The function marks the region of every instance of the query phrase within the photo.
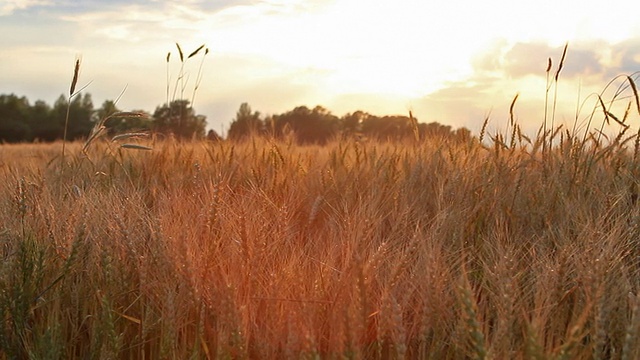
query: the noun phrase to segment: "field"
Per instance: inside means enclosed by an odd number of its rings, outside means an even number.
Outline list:
[[[97,140],[84,155],[80,143],[67,144],[66,157],[61,161],[61,144],[0,145],[0,358],[66,359],[309,358],[557,359],[612,358],[634,359],[639,357],[640,216],[637,183],[640,161],[635,134],[612,137],[558,135],[552,148],[543,136],[530,142],[515,131],[493,138],[492,145],[482,145],[478,139],[460,145],[437,139],[424,142],[391,143],[345,140],[323,146],[296,146],[289,141],[254,138],[243,143],[158,141],[149,144],[153,151],[120,148]]]

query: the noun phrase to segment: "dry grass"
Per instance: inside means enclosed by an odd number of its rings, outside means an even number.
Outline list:
[[[544,121],[536,139],[523,134],[515,118],[517,95],[512,100],[506,133],[486,134],[487,118],[478,139],[462,145],[443,141],[392,143],[341,141],[322,147],[297,147],[290,142],[258,138],[240,144],[157,140],[119,144],[147,134],[120,134],[108,141],[102,137],[105,119],[97,124],[87,142],[0,146],[0,359],[317,358],[389,359],[412,358],[451,359],[635,359],[639,356],[640,306],[640,210],[638,192],[640,137],[629,134],[633,103],[640,114],[640,103],[633,77],[624,77],[608,103],[600,93],[583,133],[554,125],[555,95],[549,120],[546,100]],[[558,80],[567,46],[551,83],[551,59],[547,71],[547,93]],[[614,115],[622,99],[628,101],[624,116]],[[174,92],[185,89],[181,69]],[[70,93],[73,97],[78,70],[77,62]],[[600,114],[603,126],[591,131]],[[182,65],[186,59],[176,43]],[[621,130],[607,136],[612,125]]]
[[[325,147],[302,147],[261,139],[241,144],[155,142],[153,151],[126,151],[97,140],[83,152],[81,143],[67,144],[71,157],[63,174],[58,165],[61,144],[3,145],[0,154],[0,317],[1,358],[339,358],[635,358],[638,353],[638,248],[637,163],[621,141],[611,146],[594,142],[581,147],[575,138],[567,138],[545,156],[517,141],[484,147],[474,143],[454,146],[446,143],[396,144],[337,142]]]

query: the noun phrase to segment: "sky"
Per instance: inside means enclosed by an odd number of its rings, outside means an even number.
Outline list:
[[[614,92],[625,80],[618,75],[631,75],[635,80],[640,69],[640,3],[628,1],[504,0],[471,1],[467,0],[218,0],[214,1],[118,0],[0,0],[0,94],[13,94],[53,104],[60,95],[68,93],[76,58],[82,59],[78,86],[91,94],[96,108],[104,101],[117,99],[119,109],[152,111],[169,97],[190,99],[197,113],[207,116],[208,127],[224,134],[242,102],[265,115],[283,113],[301,105],[325,107],[337,116],[360,110],[377,115],[407,115],[410,111],[422,122],[438,122],[455,128],[465,126],[477,134],[487,116],[491,127],[499,130],[508,119],[511,100],[519,93],[513,114],[525,130],[536,132],[545,117],[545,99],[556,98],[555,122],[585,127],[597,96],[623,104],[629,97]],[[552,81],[566,43],[569,48],[556,86],[547,82],[548,59],[552,58]],[[202,44],[207,48],[181,64],[176,42],[180,44],[185,58]]]

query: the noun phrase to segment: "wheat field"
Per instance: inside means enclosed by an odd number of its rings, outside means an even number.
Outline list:
[[[637,137],[623,130],[613,139],[550,131],[530,141],[514,127],[504,135],[484,136],[460,145],[442,139],[402,143],[344,140],[324,146],[298,146],[289,141],[255,138],[242,143],[153,141],[152,151],[119,148],[98,140],[84,154],[80,143],[67,143],[66,157],[60,157],[61,144],[0,145],[0,358],[65,359],[221,359],[328,358],[371,359],[429,358],[434,359],[634,359],[639,357],[640,220],[637,187],[639,166]]]

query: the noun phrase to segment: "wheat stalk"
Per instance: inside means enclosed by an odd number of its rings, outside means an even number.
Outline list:
[[[75,91],[78,80],[80,67],[80,60],[76,59],[72,80],[69,93],[67,108],[64,127],[63,132],[62,155],[63,162],[64,161],[67,136],[68,125],[70,112],[71,102],[72,97],[75,95]]]

